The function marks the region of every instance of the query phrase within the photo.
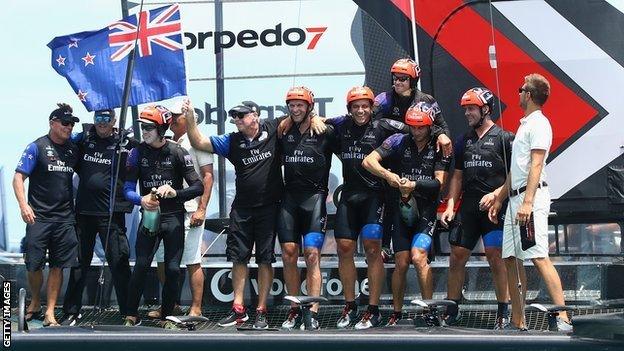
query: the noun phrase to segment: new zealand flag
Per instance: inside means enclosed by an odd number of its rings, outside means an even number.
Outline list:
[[[129,102],[130,106],[186,95],[186,78],[180,19],[179,6],[175,4],[127,17],[100,30],[78,33],[55,38],[47,45],[52,51],[52,66],[61,75],[67,79],[73,89],[88,111],[116,108],[121,106],[128,57],[136,42],[137,52],[132,79]]]

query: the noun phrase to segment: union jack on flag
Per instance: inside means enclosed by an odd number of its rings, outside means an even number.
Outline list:
[[[83,32],[54,38],[48,45],[52,52],[52,67],[62,76],[66,78],[79,99],[85,106],[88,111],[116,108],[121,106],[128,58],[131,51],[135,46],[136,39],[137,52],[132,79],[129,102],[131,106],[158,101],[178,96],[186,95],[186,78],[179,5],[174,4],[152,10],[147,10],[125,18],[97,31]]]
[[[152,55],[152,43],[173,51],[178,50],[183,48],[182,43],[174,38],[180,36],[181,26],[178,5],[174,4],[152,18],[150,11],[144,11],[140,13],[140,27],[138,38],[136,34],[137,30],[136,19],[138,15],[130,18],[134,21],[118,21],[109,26],[109,45],[114,47],[121,46],[121,48],[114,52],[111,56],[111,61],[118,61],[126,57],[135,46],[135,38],[138,43],[138,53],[140,57]]]

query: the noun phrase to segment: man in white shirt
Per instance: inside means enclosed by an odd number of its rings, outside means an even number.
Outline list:
[[[534,73],[525,77],[524,83],[519,90],[520,107],[524,110],[524,116],[520,121],[520,125],[513,143],[512,150],[510,173],[505,184],[493,192],[496,196],[494,202],[485,204],[489,209],[490,220],[494,221],[504,199],[510,197],[505,217],[502,256],[506,263],[509,290],[512,301],[512,321],[508,328],[525,330],[524,308],[527,286],[523,260],[530,258],[545,283],[553,304],[560,305],[565,304],[561,280],[548,255],[548,218],[551,202],[544,168],[552,141],[552,130],[548,120],[541,110],[550,93],[550,84],[543,76]],[[522,251],[520,228],[530,222],[530,215],[533,215],[535,245]],[[564,311],[557,318],[557,324],[560,331],[571,331],[572,328]],[[522,291],[518,290],[518,279],[520,279]]]
[[[181,264],[186,265],[189,276],[189,284],[191,289],[192,301],[188,314],[192,316],[200,316],[203,292],[204,276],[201,268],[203,235],[204,231],[204,222],[206,215],[206,208],[210,198],[213,181],[213,154],[192,148],[187,135],[186,118],[182,111],[183,102],[180,100],[171,108],[172,122],[170,129],[174,134],[173,139],[175,141],[188,151],[191,156],[195,170],[200,176],[204,185],[204,191],[201,197],[185,202],[185,244]],[[164,255],[162,241],[155,256],[158,266],[158,272],[159,280],[163,283],[165,278]],[[152,318],[160,318],[160,309],[149,312],[148,316]]]

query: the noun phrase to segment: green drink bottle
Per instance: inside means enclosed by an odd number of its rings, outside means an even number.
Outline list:
[[[153,236],[157,234],[159,230],[160,226],[160,207],[156,208],[158,209],[152,210],[143,209],[142,221],[142,225],[147,231],[148,235]],[[157,198],[157,189],[152,187],[150,195],[154,198]]]

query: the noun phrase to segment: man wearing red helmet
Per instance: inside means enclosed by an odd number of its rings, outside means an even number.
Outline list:
[[[375,149],[389,136],[398,132],[408,132],[408,128],[403,123],[384,118],[372,120],[372,111],[374,95],[369,87],[355,87],[349,90],[346,97],[348,115],[326,120],[335,126],[337,138],[336,151],[342,163],[344,185],[337,208],[334,232],[339,260],[339,273],[344,290],[345,306],[337,324],[337,328],[344,328],[355,322],[357,311],[354,288],[357,275],[354,259],[358,236],[362,239],[368,267],[369,291],[369,303],[367,311],[355,325],[355,329],[366,329],[380,325],[381,319],[378,306],[384,279],[384,270],[381,253],[382,226],[385,200],[383,180],[370,173],[362,167],[362,160]]]
[[[391,67],[392,81],[392,90],[377,95],[375,99],[375,118],[383,117],[393,119],[402,122],[406,112],[410,107],[419,102],[426,102],[431,105],[434,119],[434,133],[439,136],[436,138],[437,148],[442,150],[444,155],[448,157],[452,156],[452,145],[450,137],[450,131],[446,122],[443,117],[439,106],[436,100],[430,95],[419,90],[417,86],[421,71],[419,66],[414,60],[407,58],[403,58],[396,61]],[[389,260],[392,254],[389,248],[390,244],[391,234],[386,230],[384,233],[383,245],[384,249],[383,253],[385,261]]]
[[[282,257],[284,268],[284,277],[288,293],[292,295],[300,295],[300,278],[297,266],[301,243],[303,242],[306,267],[306,288],[308,296],[320,296],[321,286],[320,258],[325,236],[326,218],[326,200],[328,192],[328,180],[331,163],[332,147],[335,143],[334,138],[334,128],[330,125],[323,134],[312,135],[309,131],[311,127],[311,113],[314,106],[314,95],[307,87],[293,87],[287,92],[286,103],[293,126],[280,139],[283,156],[285,190],[278,216],[277,231],[282,249]],[[287,319],[282,323],[283,328],[291,329],[301,325],[301,312],[299,307],[292,304]],[[319,329],[319,324],[317,318],[318,304],[312,307],[312,329]]]
[[[171,112],[161,106],[148,106],[142,111],[138,120],[141,126],[143,142],[131,150],[126,164],[127,176],[124,186],[124,196],[135,205],[140,205],[143,211],[160,211],[159,229],[154,234],[141,225],[136,240],[136,260],[128,289],[126,326],[138,326],[141,322],[138,316],[138,307],[144,287],[147,273],[159,242],[163,240],[165,251],[165,282],[162,292],[162,308],[161,319],[164,323],[166,317],[172,313],[178,294],[180,271],[180,264],[184,247],[184,202],[193,199],[203,193],[202,182],[194,168],[192,157],[182,146],[163,137],[172,119]],[[171,328],[173,324],[166,322],[163,327]],[[157,190],[157,197],[151,194],[153,188]],[[139,182],[139,194],[135,191]],[[188,187],[183,186],[185,180]]]
[[[430,103],[420,102],[408,110],[405,116],[405,124],[410,126],[410,134],[395,134],[386,139],[381,145],[364,159],[363,166],[374,175],[387,181],[392,188],[386,203],[390,209],[390,215],[392,223],[392,242],[395,253],[395,268],[392,279],[392,285],[394,312],[387,325],[395,325],[398,320],[402,318],[402,308],[405,290],[406,274],[411,263],[417,270],[422,299],[431,299],[433,294],[433,276],[427,259],[432,243],[432,236],[435,226],[439,192],[444,183],[448,171],[450,160],[440,151],[436,151],[436,143],[432,133],[434,107]],[[429,326],[438,320],[426,313],[425,321]],[[382,160],[387,160],[391,170],[385,168],[381,165]],[[402,210],[404,206],[408,211]]]
[[[456,325],[462,317],[457,307],[462,298],[461,292],[465,277],[465,266],[477,242],[482,238],[486,257],[491,268],[498,305],[495,329],[503,329],[508,322],[508,295],[506,270],[501,254],[503,230],[501,218],[497,225],[488,220],[487,205],[493,201],[493,191],[506,182],[514,134],[503,130],[492,121],[494,95],[486,88],[476,87],[465,92],[461,99],[461,106],[465,108],[465,115],[471,129],[455,142],[455,169],[449,185],[448,207],[441,217],[441,223],[450,228],[449,242],[451,246],[451,253],[449,261],[448,288],[448,299],[455,301],[456,305],[447,306],[444,320],[447,325]],[[454,207],[462,198],[457,218],[452,222],[455,216]]]

